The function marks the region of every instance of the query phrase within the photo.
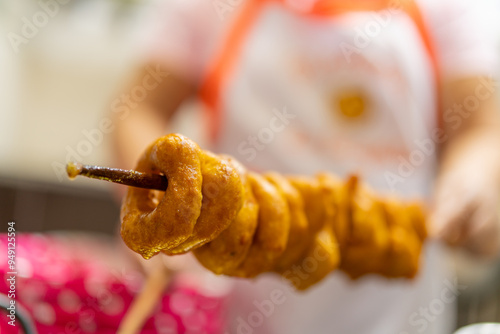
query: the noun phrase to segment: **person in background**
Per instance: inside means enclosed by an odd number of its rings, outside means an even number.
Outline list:
[[[152,85],[145,78],[152,73],[163,79],[126,115],[114,110],[116,117],[115,144],[120,167],[132,168],[144,148],[155,139],[165,134],[171,118],[187,99],[196,97],[203,101],[206,109],[209,140],[204,147],[219,153],[230,154],[253,170],[310,175],[325,169],[343,177],[354,172],[378,191],[409,197],[419,196],[428,200],[430,210],[429,227],[433,239],[427,243],[420,274],[414,281],[392,280],[371,276],[353,282],[341,273],[335,273],[306,293],[295,293],[277,277],[267,276],[236,282],[236,292],[251,291],[235,305],[230,333],[366,333],[451,333],[457,288],[446,262],[443,243],[466,249],[480,258],[496,257],[499,249],[500,227],[497,212],[500,187],[500,125],[497,84],[491,76],[497,72],[497,57],[487,21],[482,18],[480,7],[467,1],[386,0],[244,0],[238,1],[170,0],[162,3],[144,47],[144,69],[129,87]],[[269,305],[270,295],[277,289],[283,293],[282,303]],[[441,300],[448,296],[438,311],[428,306],[436,299]],[[262,322],[248,317],[260,311]]]

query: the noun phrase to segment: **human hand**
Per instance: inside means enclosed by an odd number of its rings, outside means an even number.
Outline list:
[[[474,254],[484,258],[493,258],[499,254],[500,246],[499,189],[497,180],[491,177],[497,172],[488,170],[489,166],[477,166],[477,161],[471,156],[469,160],[442,173],[436,185],[429,226],[432,235],[444,241],[452,246],[462,247]]]

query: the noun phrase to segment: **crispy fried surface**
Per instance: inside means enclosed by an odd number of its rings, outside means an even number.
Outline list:
[[[427,235],[424,207],[420,202],[405,203],[395,198],[383,198],[362,183],[356,175],[344,181],[329,173],[320,173],[314,177],[296,176],[285,177],[277,173],[268,173],[263,176],[249,172],[233,158],[203,151],[193,142],[181,135],[171,134],[159,139],[147,148],[137,165],[137,171],[165,174],[169,182],[166,192],[133,188],[129,188],[122,205],[121,216],[121,234],[128,247],[147,258],[161,252],[172,255],[193,251],[199,262],[214,273],[242,277],[254,277],[265,272],[279,273],[299,290],[304,290],[319,282],[331,272],[340,269],[353,279],[369,274],[379,274],[391,278],[401,277],[412,278],[418,273],[422,248]]]
[[[301,176],[290,176],[288,179],[294,188],[298,190],[304,202],[305,212],[308,221],[309,231],[312,233],[318,232],[322,227],[325,221],[325,214],[326,216],[325,208],[322,203],[322,199],[321,186],[317,178]]]
[[[254,277],[261,273],[272,270],[276,262],[285,249],[287,244],[290,225],[290,215],[286,200],[273,184],[269,182],[263,177],[254,173],[248,173],[248,179],[255,197],[259,205],[258,223],[253,242],[248,253],[246,258],[238,268],[229,274],[240,277]]]
[[[190,237],[178,246],[165,252],[168,254],[180,254],[185,253],[214,239],[222,232],[229,227],[237,215],[243,205],[244,197],[243,185],[237,172],[228,161],[208,152],[204,152],[200,154],[201,164],[201,172],[203,181],[202,188],[202,203],[201,212],[193,231]]]
[[[321,194],[320,205],[323,207],[325,223],[331,226],[341,249],[343,249],[350,237],[352,224],[351,223],[350,215],[351,211],[350,201],[351,189],[353,185],[353,181],[343,182],[336,176],[326,173],[319,173],[316,178],[318,180],[319,188],[319,193]]]
[[[393,198],[384,203],[384,207],[386,212],[386,220],[388,224],[389,230],[390,245],[385,264],[382,268],[382,274],[388,277],[403,277],[412,278],[417,274],[419,266],[420,256],[422,245],[419,235],[422,231],[418,232],[414,227],[410,210]]]
[[[259,207],[246,176],[246,169],[233,159],[227,158],[229,162],[238,172],[244,184],[244,204],[233,223],[215,239],[202,247],[194,250],[194,254],[201,264],[216,274],[227,274],[238,267],[245,258],[251,245],[257,225]]]
[[[315,236],[313,241],[304,256],[295,266],[293,271],[284,272],[283,277],[288,278],[297,290],[305,290],[320,281],[333,271],[338,268],[340,257],[337,240],[331,227],[326,224]],[[296,274],[294,275],[289,273],[291,272]],[[299,270],[301,271],[299,275]]]
[[[370,189],[365,186],[360,185],[357,179],[346,182],[348,185],[348,201],[346,204],[350,213],[351,226],[349,238],[344,248],[341,268],[352,278],[357,278],[365,274],[379,272],[389,250],[389,232],[385,217],[385,213],[383,205]]]
[[[169,180],[168,188],[162,197],[155,191],[129,187],[122,206],[121,215],[122,219],[121,232],[122,237],[128,247],[140,254],[145,258],[149,258],[162,250],[175,247],[190,237],[200,213],[202,202],[201,187],[202,183],[200,155],[200,148],[187,138],[180,135],[171,135],[160,138],[148,147],[138,163],[136,170],[143,172],[163,173]]]
[[[284,252],[279,258],[275,266],[275,271],[280,272],[287,269],[299,259],[306,249],[309,243],[309,228],[307,218],[304,209],[304,204],[299,192],[294,188],[286,178],[277,173],[273,172],[265,175],[266,179],[273,184],[276,188],[286,200],[288,205],[288,209],[290,213],[290,227],[287,247]]]

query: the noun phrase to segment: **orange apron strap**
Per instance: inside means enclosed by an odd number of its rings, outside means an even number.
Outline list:
[[[209,135],[212,140],[215,140],[221,123],[221,111],[219,105],[219,98],[226,79],[233,68],[237,59],[240,55],[241,49],[246,36],[264,4],[267,0],[246,0],[240,14],[236,19],[224,42],[219,54],[215,57],[213,63],[208,67],[208,71],[205,78],[200,88],[200,97],[205,103],[208,111],[212,113],[209,118],[210,125],[209,130]]]
[[[414,22],[419,32],[429,57],[431,64],[434,76],[436,96],[435,97],[436,107],[435,105],[437,127],[442,127],[443,124],[442,111],[441,77],[440,76],[441,73],[434,41],[433,40],[420,10],[415,2],[410,0],[404,0],[399,3],[401,3],[401,7]]]
[[[247,0],[228,35],[219,53],[214,59],[200,88],[200,96],[211,113],[209,133],[211,139],[216,140],[222,120],[219,99],[226,80],[232,71],[239,56],[246,36],[264,5],[271,2],[283,2],[287,7],[286,0]],[[313,7],[310,12],[303,14],[308,15],[331,17],[349,12],[362,11],[378,11],[391,8],[392,0],[318,0]],[[411,0],[400,0],[395,8],[402,10],[413,20],[420,34],[432,65],[438,92],[436,98],[439,112],[440,108],[439,79],[439,69],[434,45],[418,6]],[[438,124],[441,124],[440,117],[438,112]]]
[[[350,12],[363,11],[378,11],[389,8],[391,0],[318,0],[314,5],[309,14],[321,16],[328,16],[330,17]]]

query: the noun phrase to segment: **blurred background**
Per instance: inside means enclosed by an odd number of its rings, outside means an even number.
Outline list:
[[[12,1],[0,0],[0,143],[0,209],[1,233],[7,232],[7,221],[16,221],[18,259],[17,297],[27,308],[40,333],[56,330],[55,321],[63,321],[66,327],[59,328],[60,332],[68,332],[68,325],[88,333],[96,330],[95,310],[106,316],[99,326],[100,332],[115,333],[131,296],[136,294],[142,285],[143,272],[118,240],[120,199],[111,184],[86,179],[68,180],[64,167],[68,160],[111,167],[111,127],[103,131],[114,100],[119,98],[137,67],[141,56],[140,44],[157,3],[147,0],[75,0],[43,1],[50,6],[44,8],[35,0]],[[185,283],[175,284],[157,305],[157,315],[150,318],[144,326],[147,333],[196,330],[202,325],[192,317],[210,318],[212,331],[219,332],[219,300],[215,295],[223,293],[215,283],[205,284],[184,278]],[[197,132],[195,118],[198,111],[195,105],[188,105],[177,125],[185,134]],[[2,312],[0,333],[21,333],[7,325]],[[22,254],[37,254],[38,263],[23,262]],[[48,303],[61,305],[63,311],[54,310],[47,302],[57,296],[57,300]],[[6,293],[3,279],[0,285],[0,304],[4,302],[1,293]],[[33,267],[47,268],[45,272],[33,273]],[[79,301],[74,292],[88,297]],[[54,288],[61,280],[66,280],[65,285]],[[17,317],[27,314],[18,308]],[[7,245],[0,240],[0,246],[5,250]],[[190,302],[188,313],[184,304]],[[103,322],[110,328],[100,328]],[[74,268],[69,273],[63,268]],[[73,254],[64,254],[71,248]]]
[[[134,71],[141,51],[137,47],[143,37],[148,17],[155,7],[154,1],[118,0],[71,0],[52,9],[54,13],[46,22],[37,14],[45,10],[35,1],[0,1],[0,30],[3,37],[0,41],[0,167],[0,221],[15,220],[22,231],[42,231],[58,229],[85,230],[112,233],[118,220],[118,207],[110,192],[111,185],[90,180],[68,181],[63,167],[67,161],[72,160],[105,166],[111,165],[109,154],[111,137],[110,131],[102,132],[100,123],[107,120],[113,101],[120,96],[123,85]],[[190,124],[197,124],[188,120],[179,120],[184,133],[196,132]],[[181,113],[191,120],[196,108],[190,108],[193,112]],[[26,19],[39,25],[33,28],[26,23]],[[24,31],[33,37],[22,40]]]
[[[63,169],[67,159],[105,166],[112,164],[109,158],[111,135],[100,130],[102,123],[123,86],[137,65],[141,50],[136,47],[144,35],[144,28],[155,5],[153,0],[72,0],[60,5],[46,22],[40,17],[40,27],[28,27],[24,18],[31,20],[42,10],[38,2],[33,0],[14,1],[0,0],[0,137],[0,219],[3,231],[7,229],[4,222],[15,220],[18,231],[27,232],[73,230],[95,232],[111,235],[116,231],[119,214],[119,205],[109,184],[90,180],[68,181]],[[462,280],[471,286],[459,298],[460,313],[458,321],[459,325],[483,321],[500,321],[500,266],[480,267],[459,256],[457,260]],[[199,111],[197,105],[193,103],[185,106],[190,112],[177,113],[184,116],[177,121],[177,130],[199,141],[203,136],[197,117]],[[500,16],[500,2],[490,0],[493,11],[484,15]],[[19,35],[26,28],[31,38],[20,39],[11,33]],[[497,31],[499,57],[500,53],[500,22]]]

